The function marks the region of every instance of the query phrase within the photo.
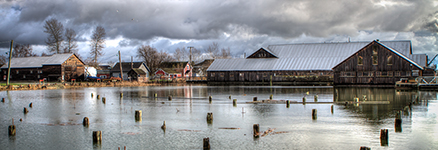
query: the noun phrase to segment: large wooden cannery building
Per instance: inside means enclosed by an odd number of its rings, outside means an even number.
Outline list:
[[[10,81],[36,81],[42,79],[53,82],[58,81],[64,82],[65,81],[71,81],[71,79],[80,80],[84,79],[85,65],[75,54],[69,53],[64,54],[55,54],[51,56],[29,57],[11,58],[11,66]],[[2,74],[3,76],[2,80],[6,81],[8,72],[8,63],[1,67]]]
[[[357,52],[370,44],[376,42],[344,42],[340,43],[304,43],[294,44],[270,45],[265,48],[260,48],[245,58],[231,59],[216,59],[207,70],[207,79],[209,84],[261,84],[268,85],[271,83],[281,85],[331,85],[334,81],[335,75],[332,69],[339,64]],[[381,43],[404,56],[422,67],[426,65],[427,56],[424,54],[412,54],[411,41],[382,41]]]

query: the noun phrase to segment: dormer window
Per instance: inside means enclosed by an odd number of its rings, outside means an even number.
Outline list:
[[[372,59],[373,65],[378,65],[378,55],[377,46],[374,46],[372,47],[373,53]]]
[[[392,65],[393,63],[393,59],[392,55],[390,56],[388,56],[387,59],[387,65]]]
[[[358,65],[363,65],[363,57],[362,56],[358,56]]]

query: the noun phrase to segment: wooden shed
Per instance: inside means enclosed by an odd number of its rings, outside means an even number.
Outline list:
[[[140,69],[132,69],[127,73],[131,81],[146,82],[148,81],[148,76],[146,72],[144,70]]]
[[[67,81],[71,81],[71,79],[80,80],[84,78],[85,67],[83,62],[74,54],[70,53],[64,54],[55,54],[51,56],[33,57],[29,57],[11,58],[11,66],[10,81],[23,81],[27,80],[36,81],[40,79],[44,79],[54,82],[58,81],[62,82]],[[6,64],[1,68],[3,76],[2,80],[7,81],[8,64]]]

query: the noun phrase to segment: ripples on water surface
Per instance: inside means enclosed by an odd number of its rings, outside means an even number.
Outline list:
[[[116,149],[125,146],[129,149],[202,149],[202,138],[210,137],[210,144],[212,149],[358,149],[362,146],[367,146],[373,149],[438,149],[437,93],[420,91],[399,92],[394,89],[364,88],[335,88],[319,87],[313,88],[280,86],[276,87],[222,86],[159,86],[155,87],[112,87],[25,91],[1,91],[0,97],[5,97],[5,102],[0,104],[0,129],[1,149]],[[289,109],[285,104],[245,104],[256,96],[259,100],[268,99],[270,94],[274,95],[274,100],[281,100],[302,101],[302,97],[306,96],[308,102],[313,102],[313,96],[317,94],[319,102],[350,101],[356,96],[361,98],[365,95],[368,101],[390,101],[390,104],[368,105],[334,105],[334,114],[331,113],[331,104],[291,104]],[[394,127],[395,111],[401,109],[410,101],[415,101],[410,115],[403,115],[402,132],[395,132]],[[271,127],[278,134],[271,134],[257,139],[253,139],[253,124],[260,124],[260,131],[264,131]],[[380,129],[389,129],[389,146],[380,146]],[[92,131],[102,131],[103,139],[102,144],[92,144]],[[12,124],[12,117],[17,128],[17,136],[8,136],[7,127]],[[134,116],[135,110],[142,110],[142,122],[135,122]],[[210,126],[206,121],[207,112],[213,112],[213,122]],[[84,117],[90,118],[90,124],[89,128],[81,126]],[[317,120],[312,120],[311,115],[312,109],[317,109],[318,115]],[[97,94],[106,98],[106,105],[96,98]],[[237,107],[233,107],[230,95],[234,99],[238,99]],[[165,132],[159,128],[165,120],[167,128]],[[23,114],[23,107],[29,108],[29,114]],[[236,130],[220,129],[224,127],[241,128]],[[209,105],[208,98],[211,94],[214,101]],[[167,95],[173,95],[172,101],[167,100]],[[153,99],[154,92],[158,94],[159,98]],[[124,94],[123,98],[118,97],[120,92]],[[28,107],[32,101],[33,107]]]

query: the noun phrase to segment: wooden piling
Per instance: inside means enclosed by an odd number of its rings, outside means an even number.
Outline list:
[[[29,112],[27,108],[25,106],[23,110],[24,114],[27,114]]]
[[[5,102],[5,98],[3,98],[2,97],[1,102]]]
[[[88,127],[89,125],[89,118],[88,117],[84,117],[83,120],[83,126]]]
[[[388,129],[381,129],[380,136],[381,146],[388,146]]]
[[[120,93],[120,97],[123,97],[123,93]]]
[[[273,95],[271,94],[269,98],[271,101],[273,99]]]
[[[314,95],[314,102],[317,102],[318,100],[318,95]]]
[[[142,121],[142,111],[140,110],[135,110],[135,120],[138,121]]]
[[[14,125],[10,125],[8,128],[8,132],[9,136],[15,136],[16,134],[16,126]]]
[[[95,94],[91,93],[91,97],[95,96],[93,95]]]
[[[290,101],[288,99],[286,102],[286,107],[289,108],[290,106]]]
[[[331,105],[331,112],[333,115],[334,111],[334,105]]]
[[[170,101],[172,100],[172,96],[169,95],[168,98],[169,102]]]
[[[315,120],[317,119],[317,109],[312,109],[312,119]]]
[[[371,148],[365,146],[361,146],[360,149],[361,150],[371,150]]]
[[[166,123],[167,122],[163,121],[163,126],[162,124],[161,129],[165,131],[166,129]]]
[[[209,137],[205,138],[203,140],[203,150],[210,150]]]
[[[100,99],[100,95],[97,95],[97,99]]]
[[[31,109],[33,105],[32,103],[32,101],[29,105],[29,106]]]
[[[231,99],[231,94],[229,97],[230,101]]]
[[[394,125],[395,129],[395,132],[402,132],[402,119],[400,119],[396,118],[395,121]]]
[[[92,137],[93,135],[93,141],[94,143],[98,143],[102,142],[102,131],[93,131]]]
[[[209,96],[209,103],[212,103],[212,96]]]
[[[303,97],[303,105],[305,105],[306,101],[306,97]]]
[[[155,94],[154,92],[154,97],[157,98],[158,97],[156,92]]]
[[[236,107],[237,105],[237,99],[233,99],[233,106]]]
[[[106,98],[104,97],[102,97],[102,101],[105,105],[106,101]]]
[[[255,138],[259,138],[260,137],[259,132],[260,131],[259,124],[253,124],[253,137]]]
[[[207,112],[207,116],[206,119],[208,124],[211,124],[213,120],[213,114],[214,113],[210,112],[208,114]]]
[[[253,101],[257,101],[257,97],[253,97]]]

